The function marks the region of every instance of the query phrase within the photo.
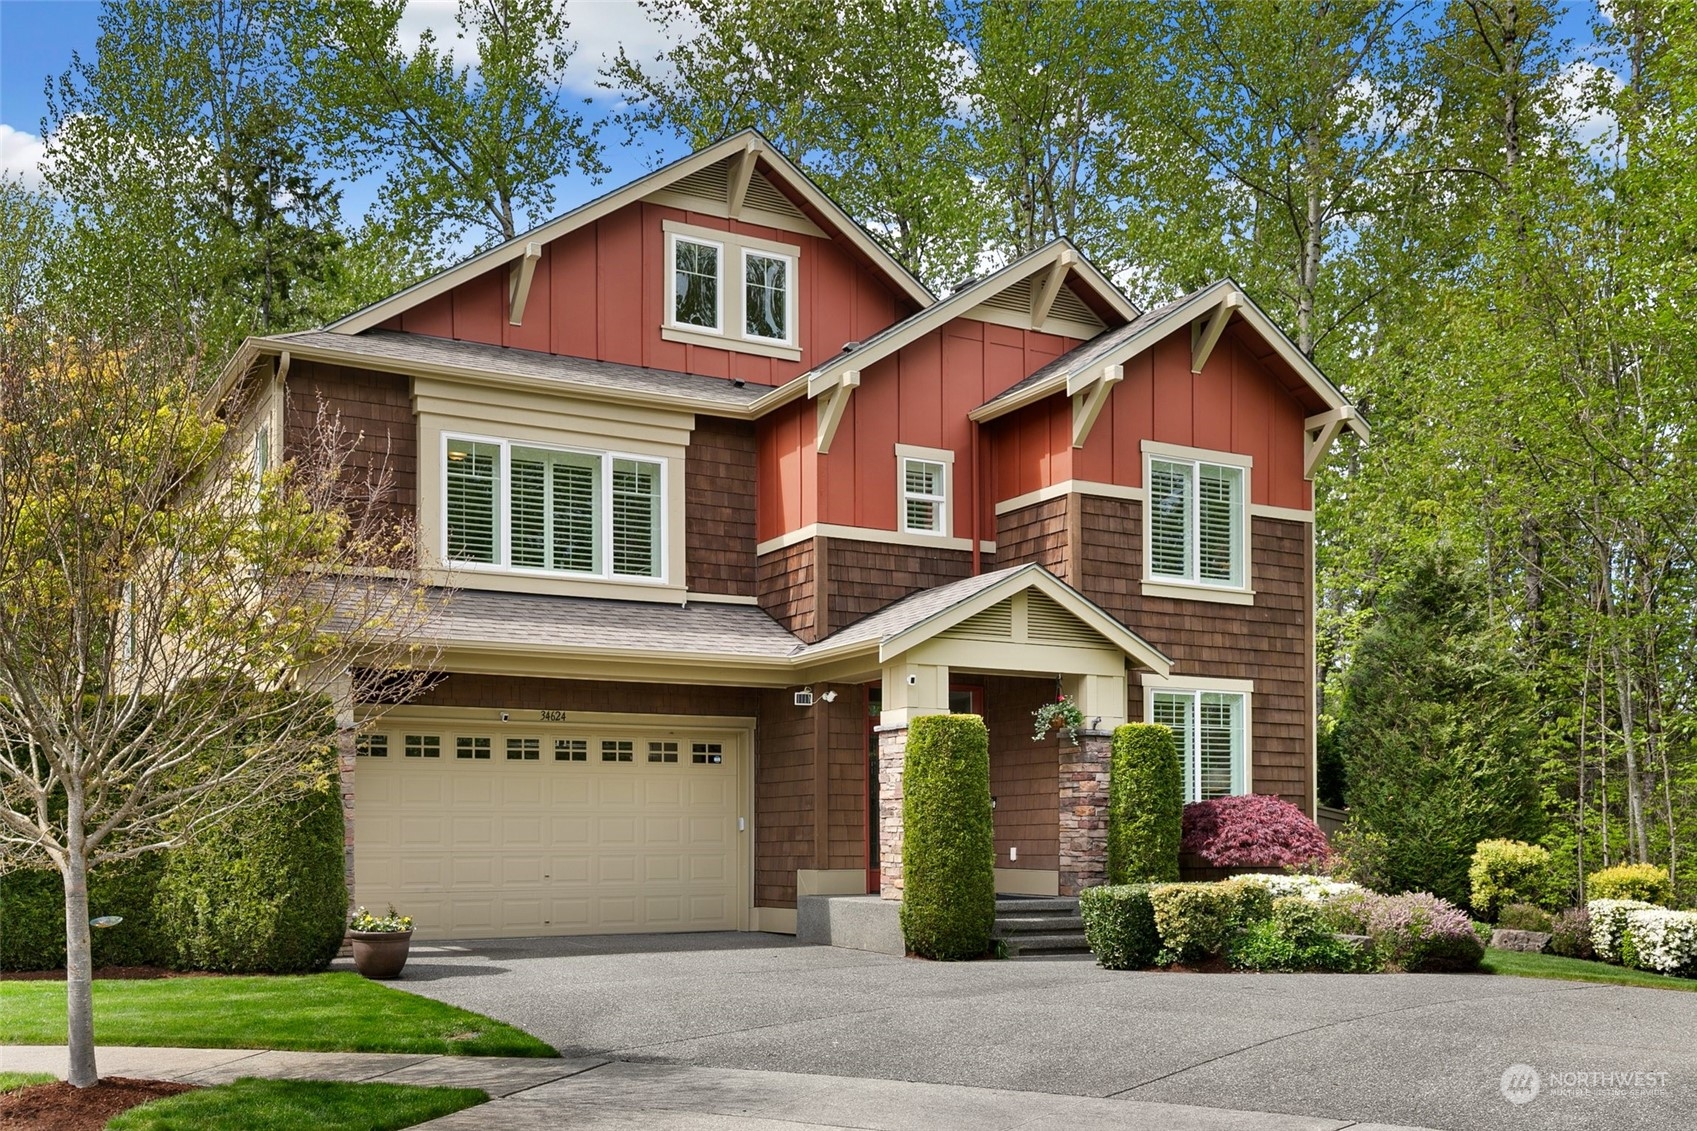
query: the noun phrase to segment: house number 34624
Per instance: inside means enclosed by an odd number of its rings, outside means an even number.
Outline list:
[[[540,710],[540,720],[546,722],[561,722],[566,721],[567,716],[567,712],[563,710]]]

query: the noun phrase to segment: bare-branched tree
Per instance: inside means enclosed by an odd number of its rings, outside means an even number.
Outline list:
[[[381,678],[386,700],[404,699],[407,680],[424,678],[433,658],[410,642],[427,614],[428,592],[411,581],[415,541],[407,521],[380,502],[388,491],[387,472],[351,458],[355,445],[324,406],[293,406],[298,458],[273,461],[277,424],[255,400],[278,395],[268,380],[242,386],[216,411],[207,411],[191,366],[144,342],[120,348],[55,332],[20,332],[13,325],[0,364],[0,868],[52,865],[63,877],[67,934],[68,1080],[78,1087],[95,1083],[87,876],[101,864],[190,841],[255,799],[334,770],[336,750],[325,739],[339,725],[346,745],[360,680]]]

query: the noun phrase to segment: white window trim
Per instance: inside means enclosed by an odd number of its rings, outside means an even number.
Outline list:
[[[666,326],[696,334],[724,337],[726,329],[725,274],[726,246],[722,241],[704,237],[694,233],[669,232],[666,241]],[[717,323],[713,328],[677,321],[676,259],[678,243],[688,243],[715,249],[718,275],[715,294]]]
[[[1250,795],[1254,790],[1253,765],[1253,735],[1254,681],[1206,677],[1178,676],[1163,678],[1153,673],[1140,673],[1144,691],[1143,721],[1154,722],[1154,696],[1159,692],[1191,696],[1192,728],[1194,733],[1198,719],[1198,705],[1201,694],[1211,692],[1240,695],[1243,703],[1243,726],[1241,766],[1234,768],[1234,796]],[[1190,751],[1180,751],[1181,758],[1188,762]],[[1198,800],[1186,794],[1185,803]]]
[[[1143,558],[1141,592],[1145,596],[1245,605],[1254,604],[1255,591],[1252,586],[1252,480],[1253,458],[1247,455],[1168,444],[1145,440],[1142,444],[1143,503],[1142,530]],[[1200,463],[1240,469],[1242,486],[1241,515],[1238,534],[1241,548],[1242,585],[1234,585],[1197,579],[1184,579],[1155,575],[1152,571],[1152,463],[1156,460],[1193,464],[1192,491],[1200,491]],[[1193,543],[1199,536],[1199,528],[1189,531]]]
[[[669,557],[668,508],[670,501],[668,457],[642,453],[574,447],[444,430],[440,436],[439,456],[441,499],[437,554],[450,570],[541,578],[604,581],[642,585],[668,585]],[[600,571],[581,572],[510,565],[510,525],[511,447],[516,446],[527,449],[600,457],[602,469],[597,518],[603,549]],[[458,561],[448,556],[447,472],[449,444],[455,441],[488,444],[499,447],[497,496],[496,563]],[[622,458],[659,466],[660,505],[657,529],[659,574],[653,577],[612,573],[612,461]]]
[[[665,253],[663,320],[659,331],[663,340],[699,345],[791,361],[799,361],[799,274],[801,251],[800,246],[664,219]],[[719,247],[720,275],[718,292],[719,328],[715,330],[679,323],[675,320],[675,249],[678,239]],[[787,260],[786,339],[777,341],[745,334],[746,292],[744,261],[749,251]],[[738,271],[735,279],[729,275],[732,260]]]
[[[791,346],[795,345],[796,303],[796,257],[787,253],[745,245],[740,248],[738,283],[739,306],[743,309],[738,323],[742,337],[746,341],[777,346]],[[747,263],[751,256],[782,261],[785,265],[785,337],[771,338],[747,333]]]
[[[955,452],[951,450],[896,444],[895,451],[897,462],[896,488],[898,529],[900,533],[931,539],[944,539],[952,537]],[[906,463],[911,460],[940,464],[943,468],[943,487],[938,530],[917,529],[908,525],[906,504],[910,496],[906,489]]]

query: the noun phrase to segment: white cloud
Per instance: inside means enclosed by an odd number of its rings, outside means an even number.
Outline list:
[[[20,178],[28,189],[40,189],[42,182],[41,167],[45,158],[46,148],[42,139],[34,134],[0,123],[0,175],[9,178]]]
[[[596,95],[599,72],[610,63],[622,46],[633,59],[649,64],[673,39],[650,18],[646,10],[631,0],[575,0],[565,8],[570,25],[568,36],[578,44],[563,83],[565,90],[584,95]],[[400,48],[409,54],[417,50],[425,30],[432,32],[438,50],[449,52],[458,66],[476,66],[478,59],[475,39],[463,36],[457,22],[458,0],[408,0],[397,29]]]
[[[1596,150],[1612,144],[1618,122],[1612,111],[1596,105],[1595,90],[1597,82],[1603,82],[1610,93],[1618,92],[1624,86],[1621,78],[1612,71],[1585,60],[1575,60],[1563,70],[1557,82],[1557,93],[1564,115],[1576,141],[1589,150]]]

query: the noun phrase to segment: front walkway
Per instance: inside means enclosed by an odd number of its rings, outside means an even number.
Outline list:
[[[980,1131],[1308,1131],[1422,1131],[1385,1125],[1115,1099],[1100,1099],[933,1084],[576,1058],[559,1060],[158,1048],[100,1047],[96,1055],[102,1074],[216,1085],[246,1076],[475,1087],[488,1091],[493,1101],[418,1126],[436,1131],[551,1131],[565,1126],[580,1131],[642,1128],[648,1131],[924,1131],[937,1128],[970,1128]],[[64,1046],[8,1046],[0,1049],[0,1069],[64,1073]]]

